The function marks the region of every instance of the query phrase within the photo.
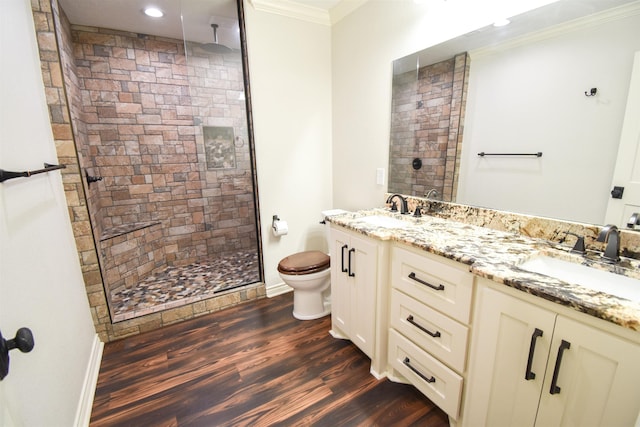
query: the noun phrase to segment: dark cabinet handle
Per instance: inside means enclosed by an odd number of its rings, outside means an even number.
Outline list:
[[[444,285],[441,284],[437,286],[435,286],[421,279],[417,278],[415,273],[411,272],[408,277],[413,280],[419,283],[427,286],[435,290],[445,290]]]
[[[348,244],[347,246],[346,244],[341,247],[341,272],[346,274],[347,270],[345,267],[345,258],[344,256],[345,252],[344,252],[347,247],[348,249]]]
[[[437,380],[433,376],[429,377],[426,376],[420,372],[414,367],[410,364],[410,359],[407,357],[406,356],[402,363],[406,366],[413,372],[424,380],[429,383],[433,383]]]
[[[415,322],[413,315],[410,315],[406,318],[407,322],[408,322],[417,328],[426,333],[432,337],[437,338],[441,336],[441,335],[440,331],[432,332]]]
[[[355,273],[352,270],[352,254],[355,253],[355,249],[354,248],[350,248],[348,252],[348,276],[351,277],[355,277]]]
[[[558,352],[551,384],[550,390],[550,394],[560,394],[561,388],[557,385],[557,381],[564,351],[570,349],[571,343],[564,340],[562,340],[560,345],[558,349]]]
[[[530,380],[535,379],[536,375],[535,373],[531,371],[537,338],[543,336],[543,331],[537,328],[536,327],[531,337],[530,347],[525,375],[525,380]]]

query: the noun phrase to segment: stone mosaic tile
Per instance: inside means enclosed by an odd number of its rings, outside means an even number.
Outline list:
[[[111,292],[111,303],[113,310],[113,321],[117,322],[161,311],[178,306],[199,301],[235,288],[260,281],[258,257],[258,252],[254,251],[243,251],[224,257],[195,263],[185,266],[170,266],[156,274],[147,277],[136,286],[130,289],[122,287]]]

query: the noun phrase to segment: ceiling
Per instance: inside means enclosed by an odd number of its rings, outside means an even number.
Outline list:
[[[238,49],[239,45],[236,0],[59,0],[60,5],[72,24],[113,29],[132,32],[207,43],[213,42],[212,22],[218,24],[218,39],[220,43]],[[326,14],[340,2],[347,2],[351,0],[248,0],[253,3],[269,4],[291,9],[302,8],[312,11]],[[161,18],[149,18],[141,11],[150,4],[159,8],[166,14]]]
[[[218,24],[218,42],[232,48],[239,49],[240,45],[237,17],[236,0],[58,0],[72,24],[114,29],[205,43],[213,42],[213,31],[211,24]],[[563,0],[511,18],[513,24],[500,28],[487,27],[429,49],[430,63],[436,62],[436,55],[447,57],[462,51],[474,49],[499,41],[575,19],[634,1],[630,0]],[[246,0],[257,9],[330,25],[332,18],[346,15],[369,0]],[[141,10],[148,5],[157,6],[166,13],[163,18],[148,18]],[[396,71],[415,66],[415,60],[408,57],[408,62]]]
[[[341,0],[291,0],[295,3],[299,3],[307,6],[319,8],[327,11],[331,9],[341,2]]]
[[[469,52],[480,49],[486,49],[509,41],[514,42],[518,37],[529,36],[534,33],[552,28],[568,27],[582,19],[589,19],[597,14],[631,4],[637,4],[639,0],[561,0],[509,18],[511,24],[501,27],[487,26],[434,46],[399,59],[394,62],[394,74],[399,74],[416,69],[417,63],[421,66],[432,64],[448,59],[461,52]]]

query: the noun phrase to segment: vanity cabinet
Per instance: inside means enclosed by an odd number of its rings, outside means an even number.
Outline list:
[[[468,272],[468,267],[447,259],[399,245],[394,245],[391,250],[391,284],[389,349],[390,379],[411,383],[450,416],[453,421],[458,417],[464,381],[474,276]]]
[[[525,294],[527,301],[493,288],[483,278],[478,286],[472,351],[470,359],[463,425],[474,426],[558,426],[562,425],[581,426],[630,426],[635,424],[640,410],[640,370],[638,366],[640,359],[640,344],[613,333],[618,326],[596,319],[585,322],[559,309],[555,310],[546,300],[544,309],[534,298]]]
[[[331,257],[332,329],[331,334],[335,337],[349,339],[363,351],[366,355],[372,359],[376,356],[374,352],[376,340],[376,302],[379,265],[378,260],[379,244],[373,240],[332,225],[330,236],[333,247]]]

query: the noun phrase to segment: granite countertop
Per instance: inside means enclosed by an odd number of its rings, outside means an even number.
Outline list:
[[[586,256],[569,254],[570,247],[542,239],[527,237],[516,233],[500,231],[440,218],[424,215],[418,218],[391,212],[387,209],[380,208],[340,214],[328,217],[328,221],[376,239],[398,242],[468,265],[470,272],[477,275],[605,320],[635,331],[640,331],[640,303],[605,293],[596,291],[540,274],[529,272],[518,268],[519,264],[538,255],[549,255],[615,273],[640,279],[640,261],[627,259],[615,266],[598,261],[598,255]],[[362,220],[370,216],[389,217],[403,221],[402,226],[377,226]]]

